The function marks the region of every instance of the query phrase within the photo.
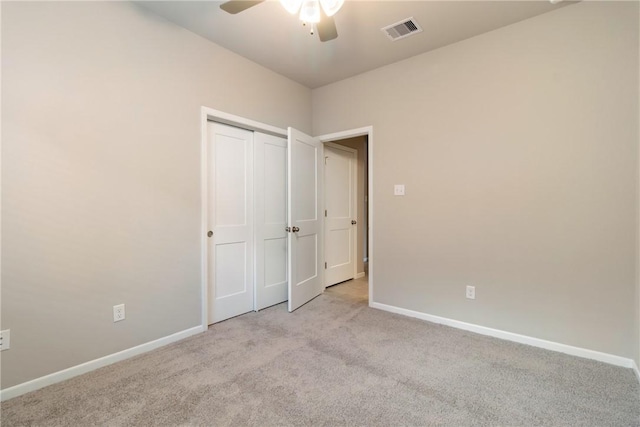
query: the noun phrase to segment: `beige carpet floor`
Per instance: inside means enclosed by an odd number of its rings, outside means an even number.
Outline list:
[[[640,388],[632,370],[478,335],[368,308],[366,302],[366,281],[360,280],[337,285],[290,315],[283,304],[216,324],[204,333],[148,353],[2,403],[1,426],[37,425],[42,426],[139,425],[276,426],[285,425],[362,426],[437,425],[460,426],[483,425],[516,426],[640,426]]]

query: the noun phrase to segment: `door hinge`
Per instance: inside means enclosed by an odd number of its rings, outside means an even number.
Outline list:
[[[327,216],[327,211],[325,208],[324,215],[326,218]]]
[[[325,262],[325,269],[327,269],[327,262]]]
[[[325,155],[324,163],[326,166],[328,158],[330,157],[326,156]]]

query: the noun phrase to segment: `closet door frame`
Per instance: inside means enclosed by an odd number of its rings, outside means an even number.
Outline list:
[[[207,236],[208,228],[209,207],[207,201],[209,188],[208,187],[208,127],[207,122],[212,121],[238,127],[249,130],[276,136],[287,139],[287,130],[206,107],[201,107],[201,150],[200,154],[201,164],[201,224],[200,228],[201,258],[201,323],[204,331],[206,331],[209,325],[208,320],[209,316],[208,309],[208,278],[210,274],[208,262],[209,256],[208,241],[209,237]]]

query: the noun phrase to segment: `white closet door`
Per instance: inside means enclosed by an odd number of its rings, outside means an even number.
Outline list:
[[[287,218],[287,139],[255,132],[254,136],[255,152],[255,187],[256,216],[255,220],[256,268],[256,311],[282,302],[287,301],[287,232],[285,231]]]
[[[209,324],[214,323],[254,310],[253,259],[254,250],[253,233],[253,209],[253,132],[216,123],[210,122],[208,135],[209,209],[208,225],[213,234],[209,239]]]
[[[341,147],[337,145],[327,144],[324,151],[325,161],[324,171],[325,181],[325,259],[326,263],[325,280],[325,286],[330,286],[351,279],[355,276],[356,262],[356,209],[357,151],[346,147]]]
[[[289,277],[288,307],[291,312],[324,291],[322,257],[322,222],[321,209],[322,181],[321,176],[322,170],[323,148],[320,141],[290,127],[288,133],[288,223],[292,230],[288,233],[289,251],[289,261],[288,265]]]

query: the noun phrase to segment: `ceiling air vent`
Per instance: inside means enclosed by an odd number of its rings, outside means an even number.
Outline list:
[[[391,40],[395,41],[423,31],[417,22],[412,17],[385,27],[381,29]]]

